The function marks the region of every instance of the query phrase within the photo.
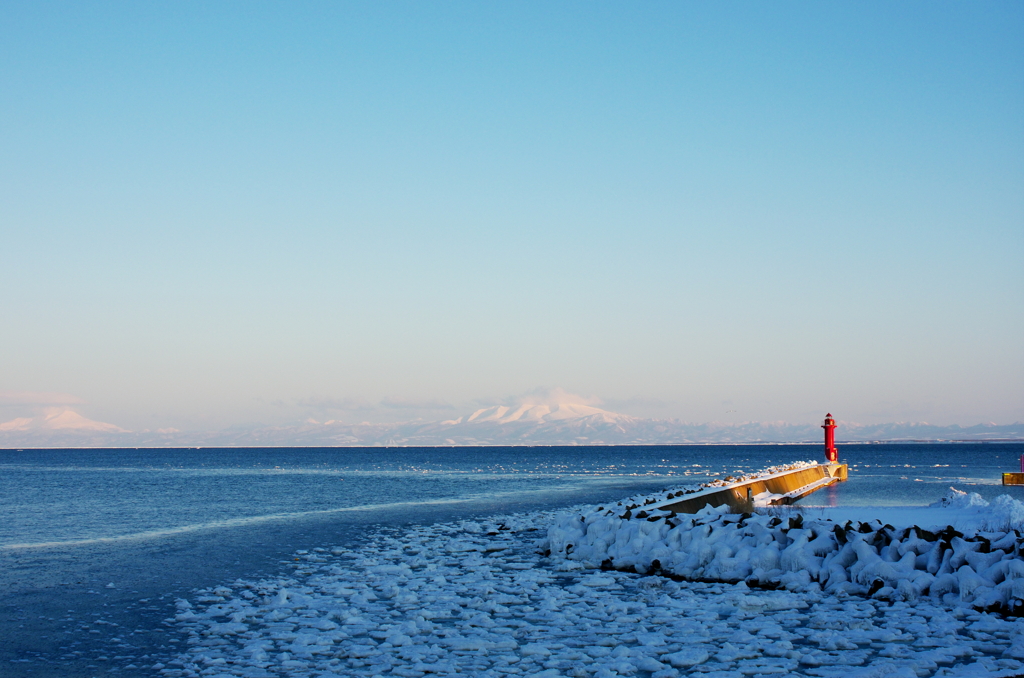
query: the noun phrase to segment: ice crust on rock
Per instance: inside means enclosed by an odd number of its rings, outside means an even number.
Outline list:
[[[991,505],[977,493],[968,493],[951,487],[947,493],[939,500],[929,505],[932,508],[960,508],[986,507]]]
[[[945,496],[928,507],[932,508],[957,510],[979,529],[994,531],[1024,530],[1024,504],[1007,495],[1000,495],[990,503],[976,493],[967,493],[951,487]]]
[[[286,575],[255,581],[236,581],[181,602],[175,623],[188,638],[188,651],[157,671],[162,676],[264,677],[387,676],[559,676],[584,678],[773,675],[818,676],[995,676],[1024,672],[1024,622],[922,596],[917,601],[850,596],[838,585],[827,593],[804,572],[792,572],[789,589],[753,589],[745,583],[690,582],[613,570],[581,569],[583,563],[560,556],[544,557],[545,533],[536,527],[554,523],[555,534],[576,535],[565,524],[569,517],[585,526],[590,511],[573,511],[568,517],[546,512],[378,532],[356,550],[338,548],[299,554]],[[703,566],[736,567],[746,557],[725,538],[739,527],[740,517],[708,512],[689,531],[705,535],[696,551]],[[804,525],[781,532],[785,545],[763,562],[822,567],[824,543]],[[665,519],[623,521],[621,548],[673,543],[658,535]],[[777,530],[746,519],[745,526],[759,525],[753,536],[769,545]],[[786,546],[798,543],[806,555],[786,554]],[[709,539],[720,528],[722,541]]]
[[[548,545],[552,558],[571,560],[589,567],[662,573],[693,581],[745,582],[748,586],[785,589],[796,592],[854,593],[894,601],[929,597],[948,605],[963,605],[1003,613],[1024,614],[1024,540],[1019,529],[1024,522],[1024,504],[1004,495],[990,503],[978,496],[953,490],[932,507],[939,513],[949,508],[969,511],[974,529],[960,531],[951,526],[933,532],[916,526],[897,528],[878,520],[837,522],[826,518],[810,518],[796,510],[773,510],[751,514],[732,514],[727,507],[707,507],[693,515],[678,515],[655,507],[663,501],[660,495],[632,498],[609,509],[601,508],[561,514],[548,530]]]

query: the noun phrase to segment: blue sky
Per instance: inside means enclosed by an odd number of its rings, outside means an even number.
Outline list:
[[[66,393],[90,416],[127,427],[201,428],[331,417],[350,421],[445,417],[540,388],[560,387],[629,414],[697,420],[815,420],[827,410],[862,423],[904,420],[967,424],[1024,420],[1024,5],[1017,3],[200,3],[7,3],[0,10],[0,391]]]

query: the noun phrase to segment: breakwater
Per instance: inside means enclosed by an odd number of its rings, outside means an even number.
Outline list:
[[[1020,529],[1024,505],[1009,497],[999,497],[990,505],[976,495],[954,494],[938,509],[938,519],[953,517],[942,508],[983,510],[999,518],[975,530],[947,527],[929,530],[918,526],[896,527],[878,520],[837,522],[826,518],[810,519],[790,509],[741,514],[731,513],[728,505],[707,506],[693,515],[680,515],[653,502],[637,512],[617,506],[581,514],[563,514],[549,530],[547,547],[552,558],[576,561],[588,567],[663,574],[689,581],[745,582],[750,587],[864,595],[891,601],[913,601],[926,597],[941,603],[1017,615],[1024,614],[1024,541]]]
[[[665,499],[651,503],[650,508],[672,512],[689,514],[696,513],[708,505],[713,507],[726,506],[733,512],[748,512],[758,507],[787,505],[822,488],[847,479],[848,469],[846,464],[813,464],[800,463],[772,472],[758,474],[737,479],[727,478],[720,484],[710,484],[698,490],[684,490],[667,494]]]

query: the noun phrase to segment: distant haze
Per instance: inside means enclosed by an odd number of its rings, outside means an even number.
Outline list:
[[[426,424],[524,426],[514,414],[564,438],[589,416],[736,427],[749,424],[814,428],[828,410],[852,426],[914,422],[936,427],[1010,426],[1024,414],[1024,3],[540,3],[142,4],[5,2],[0,7],[0,430],[0,445],[63,440],[62,436],[165,436],[168,441],[224,439],[221,432],[285,431],[275,441],[336,434],[321,427],[385,426],[336,435],[414,437]]]
[[[0,424],[0,447],[172,447],[197,446],[246,447],[285,446],[404,446],[649,445],[705,443],[791,442],[820,442],[822,433],[817,423],[807,424],[781,422],[701,423],[635,417],[602,409],[558,388],[547,392],[535,392],[512,403],[481,408],[453,419],[351,424],[338,419],[318,420],[312,418],[279,426],[235,426],[219,430],[191,431],[166,428],[129,431],[108,423],[90,420],[67,408],[48,408],[42,416],[19,418]],[[937,426],[921,422],[899,422],[869,425],[839,420],[838,441],[1024,441],[1024,422],[1007,425]]]

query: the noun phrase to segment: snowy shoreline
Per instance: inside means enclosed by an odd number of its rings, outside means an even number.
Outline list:
[[[1024,673],[1024,619],[996,612],[1020,612],[1024,581],[1020,536],[1009,524],[1024,518],[1024,507],[999,500],[990,505],[976,495],[954,494],[930,511],[959,520],[960,529],[935,530],[867,522],[842,524],[824,517],[810,518],[788,509],[757,514],[730,514],[710,508],[691,516],[674,516],[651,507],[664,493],[623,501],[613,509],[584,507],[406,528],[384,528],[357,549],[298,551],[287,575],[259,580],[241,580],[201,592],[193,601],[180,600],[172,623],[187,636],[188,652],[152,667],[165,677],[321,678],[327,676],[540,676],[672,678],[686,674],[720,678],[750,675],[857,676],[1009,676]],[[1009,523],[998,538],[985,516]]]

